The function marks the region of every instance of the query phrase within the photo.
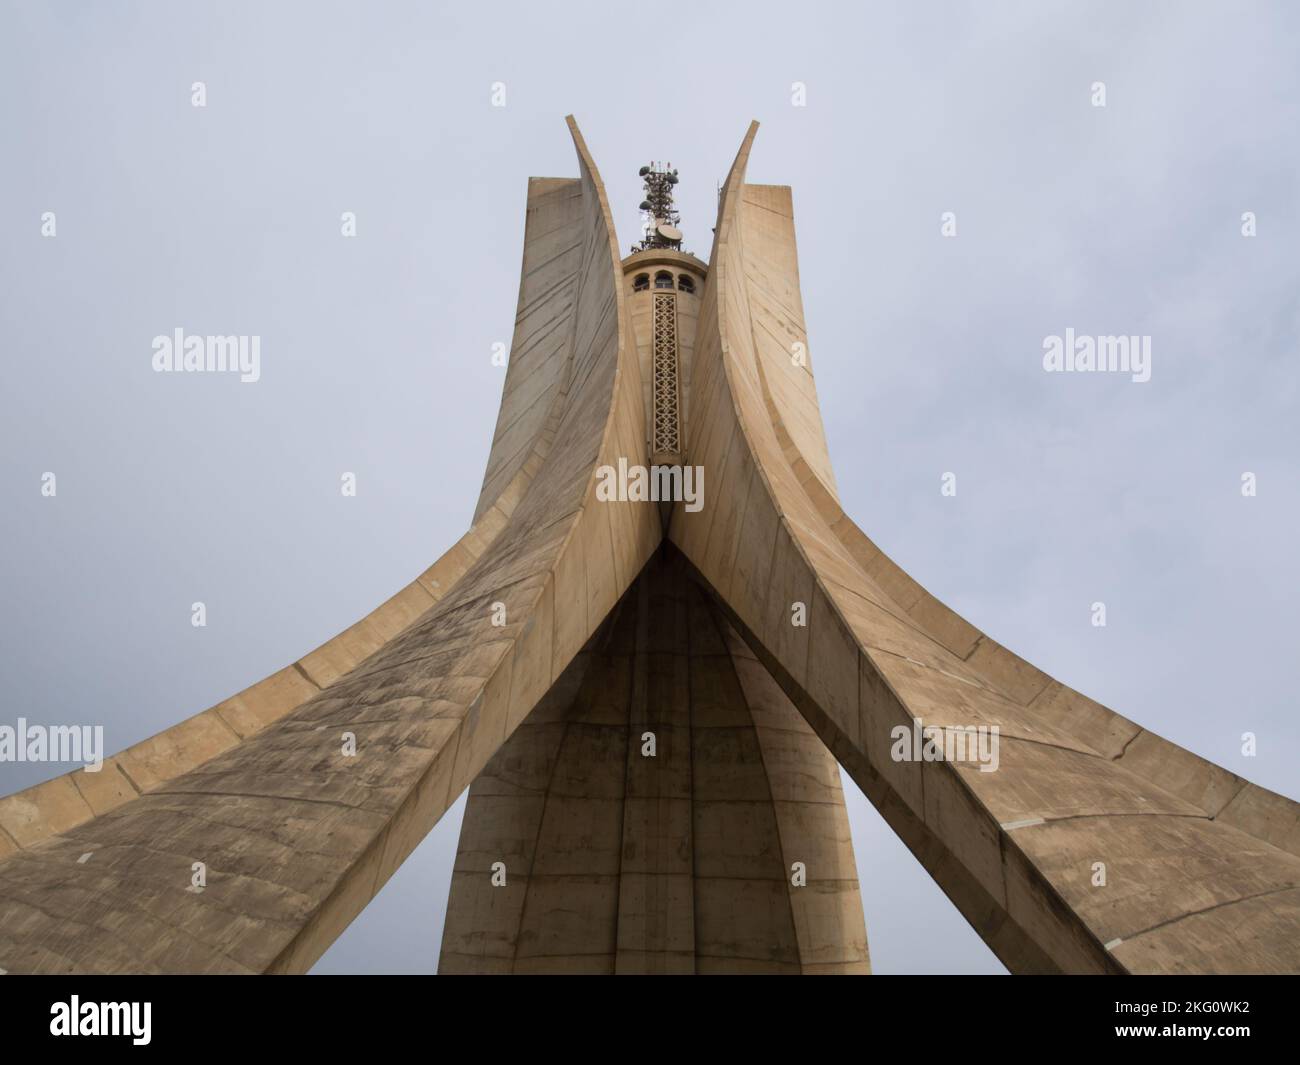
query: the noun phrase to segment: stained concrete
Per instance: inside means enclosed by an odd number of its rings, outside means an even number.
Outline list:
[[[704,507],[670,509],[666,538],[656,505],[595,499],[598,467],[647,461],[646,302],[631,290],[597,169],[571,119],[579,177],[531,179],[515,334],[493,445],[471,530],[423,574],[341,635],[256,685],[107,760],[98,776],[77,771],[0,800],[0,969],[19,972],[304,972],[377,891],[460,793],[473,784],[450,900],[443,968],[490,972],[856,972],[866,969],[866,942],[835,761],[847,771],[993,951],[1015,972],[1300,972],[1300,807],[1186,751],[1049,677],[948,609],[887,557],[841,509],[820,418],[801,299],[790,189],[745,183],[752,125],[724,186],[709,265],[683,256],[698,285],[679,305],[684,461],[704,469]],[[893,759],[891,735],[920,721],[944,727],[997,726],[1001,739],[999,768]],[[648,727],[663,737],[656,760],[641,759],[636,739]],[[509,888],[491,888],[483,866],[505,861]],[[793,861],[807,861],[808,886],[795,888],[787,875]],[[193,891],[193,863],[206,866],[206,885]],[[344,733],[356,736],[357,756],[341,753]]]
[[[554,699],[545,700],[499,750],[470,788],[448,905],[440,973],[528,973],[869,972],[866,933],[838,765],[671,548],[654,557],[586,650],[575,661]],[[802,863],[806,883],[792,884],[795,863]],[[503,866],[505,878],[494,883],[492,869]]]

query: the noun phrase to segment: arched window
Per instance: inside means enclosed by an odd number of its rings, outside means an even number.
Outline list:
[[[674,287],[672,274],[666,271],[661,271],[655,274],[655,289],[671,289]]]
[[[649,274],[638,274],[634,279],[633,286],[633,291],[644,291],[649,289],[650,285]]]
[[[688,293],[694,293],[695,289],[695,285],[693,280],[689,275],[681,274],[678,279],[678,286],[681,291]]]

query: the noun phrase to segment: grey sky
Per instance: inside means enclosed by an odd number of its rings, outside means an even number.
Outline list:
[[[511,338],[528,176],[577,174],[562,116],[575,113],[606,181],[624,248],[637,237],[638,166],[654,157],[676,164],[687,247],[707,256],[718,188],[750,118],[761,120],[749,180],[792,185],[811,350],[842,501],[859,524],[934,594],[1039,667],[1165,736],[1271,789],[1298,797],[1295,612],[1299,579],[1300,14],[1287,4],[697,4],[672,8],[675,41],[656,40],[644,4],[32,4],[0,2],[0,543],[0,722],[104,723],[112,752],[213,704],[328,639],[414,577],[468,526],[487,454],[504,372],[489,363],[492,342]],[[997,962],[847,780],[875,971],[1002,971]],[[457,805],[317,967],[318,971],[433,971],[462,803]],[[262,336],[262,380],[152,373],[150,341],[175,329]],[[1042,372],[1042,340],[1065,331],[1152,335],[1153,379]],[[67,768],[0,763],[0,795]],[[340,212],[357,212],[359,237],[339,237]],[[358,473],[358,498],[339,495],[343,470]],[[208,628],[190,627],[192,601],[207,603]],[[1259,496],[1241,497],[1241,472],[1258,474]],[[40,497],[42,472],[58,474],[58,497]],[[207,83],[207,108],[190,106],[191,82]],[[957,212],[958,236],[939,236],[943,211]],[[1242,212],[1257,213],[1258,237],[1240,236]],[[957,497],[939,495],[942,472],[958,474]],[[57,213],[57,238],[40,236],[43,211]],[[793,81],[807,83],[807,107],[790,106]],[[1242,732],[1258,734],[1258,756],[1241,756]],[[1107,627],[1090,625],[1092,602],[1106,602]],[[1107,107],[1090,106],[1094,81],[1106,82]],[[507,107],[489,106],[495,81],[506,83]]]

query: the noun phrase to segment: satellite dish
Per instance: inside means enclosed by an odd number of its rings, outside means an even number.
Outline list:
[[[651,204],[647,201],[643,200],[639,206],[639,210],[644,211],[648,211],[652,209]]]
[[[650,168],[647,166],[642,166],[639,170],[639,176],[644,177],[650,172]]]
[[[674,185],[678,183],[679,179],[676,173],[674,172],[669,174],[667,180],[670,185]]]
[[[677,242],[682,240],[682,232],[673,226],[666,224],[660,224],[656,226],[656,233],[662,238],[669,241]]]

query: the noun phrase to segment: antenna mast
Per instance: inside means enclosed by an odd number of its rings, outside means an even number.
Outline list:
[[[677,172],[671,165],[652,162],[640,168],[639,173],[644,182],[645,196],[639,207],[647,216],[643,229],[644,239],[631,247],[633,252],[655,249],[681,250],[683,236],[678,227],[680,217],[673,204],[673,188],[679,181]]]

